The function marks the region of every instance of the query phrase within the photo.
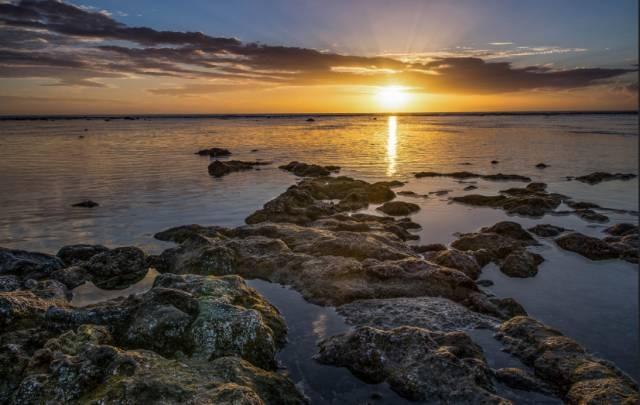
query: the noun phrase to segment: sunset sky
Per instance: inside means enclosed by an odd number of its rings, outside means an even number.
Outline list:
[[[307,112],[406,112],[636,109],[638,97],[638,0],[588,1],[459,0],[343,1],[336,0],[134,1],[0,1],[0,114],[262,113]]]

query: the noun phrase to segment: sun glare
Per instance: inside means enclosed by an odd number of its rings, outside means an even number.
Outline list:
[[[388,109],[397,109],[403,107],[408,101],[410,97],[405,88],[401,86],[391,85],[393,86],[386,86],[379,89],[376,95],[376,97],[381,106]]]

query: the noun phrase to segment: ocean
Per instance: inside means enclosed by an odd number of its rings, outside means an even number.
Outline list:
[[[575,216],[551,216],[535,219],[507,215],[501,210],[471,207],[451,202],[449,197],[467,194],[464,185],[451,178],[414,178],[417,171],[496,173],[520,174],[548,184],[549,190],[607,207],[634,211],[638,209],[638,179],[589,185],[565,179],[597,171],[638,173],[638,116],[634,114],[479,114],[475,115],[378,115],[314,116],[315,122],[306,122],[307,116],[146,117],[138,120],[109,119],[1,120],[0,130],[0,246],[53,253],[66,244],[97,243],[111,247],[133,245],[155,254],[172,245],[153,239],[153,234],[172,226],[191,224],[234,226],[243,225],[244,218],[297,182],[293,175],[277,168],[293,160],[342,167],[340,174],[371,181],[396,179],[409,182],[399,190],[410,190],[420,194],[447,189],[449,193],[426,198],[398,197],[421,205],[421,210],[411,218],[422,226],[419,243],[450,243],[457,233],[470,232],[503,220],[513,220],[527,227],[537,224],[553,224],[602,238],[604,228],[619,222],[638,222],[637,213],[607,213],[611,220],[606,224],[587,222]],[[595,354],[612,361],[635,378],[640,380],[640,359],[638,343],[638,265],[616,260],[596,262],[558,248],[550,239],[541,239],[541,246],[532,249],[546,258],[535,278],[511,279],[489,264],[480,276],[495,282],[488,290],[499,297],[514,297],[533,316],[571,336]],[[273,161],[259,171],[239,172],[215,179],[206,172],[210,159],[194,154],[198,149],[220,147],[233,151],[228,159]],[[523,183],[477,181],[475,193],[490,195]],[[70,206],[87,198],[99,202],[99,207],[91,209]],[[545,170],[534,167],[538,163],[550,165]]]

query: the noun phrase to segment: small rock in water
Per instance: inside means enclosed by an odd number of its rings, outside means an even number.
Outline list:
[[[433,194],[439,196],[445,195],[449,193],[452,190],[448,190],[442,189],[444,190],[439,190],[431,192],[429,192],[429,194]]]
[[[305,121],[309,122],[313,122],[316,120],[313,118],[309,118]]]
[[[615,174],[604,172],[594,172],[587,175],[576,177],[575,176],[575,180],[592,185],[594,185],[604,181],[609,181],[618,180],[627,181],[637,177],[637,175],[632,173],[613,173]]]
[[[376,209],[388,215],[395,216],[406,216],[414,213],[420,210],[420,207],[416,204],[400,201],[392,201],[386,203]]]
[[[464,191],[468,191],[477,189],[478,187],[474,185],[470,185],[466,187],[465,186]]]
[[[98,203],[91,200],[86,200],[71,205],[74,207],[82,207],[91,208],[99,206],[99,204]]]
[[[258,166],[271,164],[271,162],[266,162],[258,161],[252,162],[233,160],[224,162],[216,160],[208,166],[208,171],[211,176],[217,177],[221,177],[233,172],[250,170],[257,169]]]
[[[500,162],[496,160],[492,160],[491,163],[492,164],[494,165],[499,163]]]
[[[552,237],[556,236],[568,230],[565,228],[548,224],[540,224],[528,229],[531,232],[539,236],[546,237]]]
[[[476,281],[476,284],[483,287],[488,287],[494,285],[494,282],[491,280],[485,279],[480,280]]]
[[[224,156],[228,156],[232,154],[228,149],[213,147],[214,148],[202,149],[195,153],[201,156],[208,156],[213,157]]]
[[[544,163],[538,163],[535,167],[539,169],[543,169],[548,167],[550,166]]]
[[[308,164],[303,162],[293,161],[285,165],[278,166],[281,169],[290,172],[297,176],[302,177],[314,177],[329,176],[333,172],[338,172],[340,169],[340,167],[331,165],[326,166],[322,166],[314,164]]]

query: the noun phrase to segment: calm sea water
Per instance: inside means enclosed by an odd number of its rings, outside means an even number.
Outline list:
[[[412,218],[423,226],[420,243],[451,242],[457,232],[469,232],[507,218],[529,226],[538,223],[553,223],[601,238],[604,227],[617,222],[636,222],[638,217],[625,214],[610,214],[611,222],[605,225],[591,224],[574,217],[547,216],[537,220],[506,216],[502,211],[451,204],[447,197],[465,194],[463,185],[451,179],[414,179],[413,172],[425,170],[444,171],[467,170],[485,174],[501,172],[526,175],[549,184],[551,190],[609,207],[638,210],[638,181],[600,183],[595,186],[565,181],[565,177],[600,171],[638,173],[638,123],[636,115],[593,115],[507,116],[478,116],[318,117],[310,124],[303,117],[214,119],[186,119],[34,121],[1,121],[0,131],[0,246],[51,252],[71,243],[100,243],[110,246],[135,245],[155,253],[170,245],[153,240],[152,234],[168,227],[192,223],[234,226],[242,224],[245,217],[295,182],[294,176],[277,169],[277,165],[294,160],[342,166],[342,174],[369,180],[397,179],[410,181],[403,189],[424,193],[444,189],[452,190],[449,196],[405,200],[419,203],[423,209]],[[635,265],[618,261],[595,262],[558,249],[551,240],[536,249],[546,258],[536,278],[511,280],[489,265],[481,275],[496,282],[489,290],[499,296],[510,296],[522,303],[530,314],[572,336],[600,356],[610,359],[639,380],[640,375],[638,337],[638,270]],[[213,146],[230,148],[234,159],[274,161],[274,165],[253,172],[235,173],[218,180],[207,175],[208,158],[192,154],[199,149]],[[479,180],[475,192],[490,194],[522,183],[492,183]],[[88,198],[101,203],[96,209],[72,208],[71,204]],[[543,171],[533,167],[541,161],[551,166]]]

